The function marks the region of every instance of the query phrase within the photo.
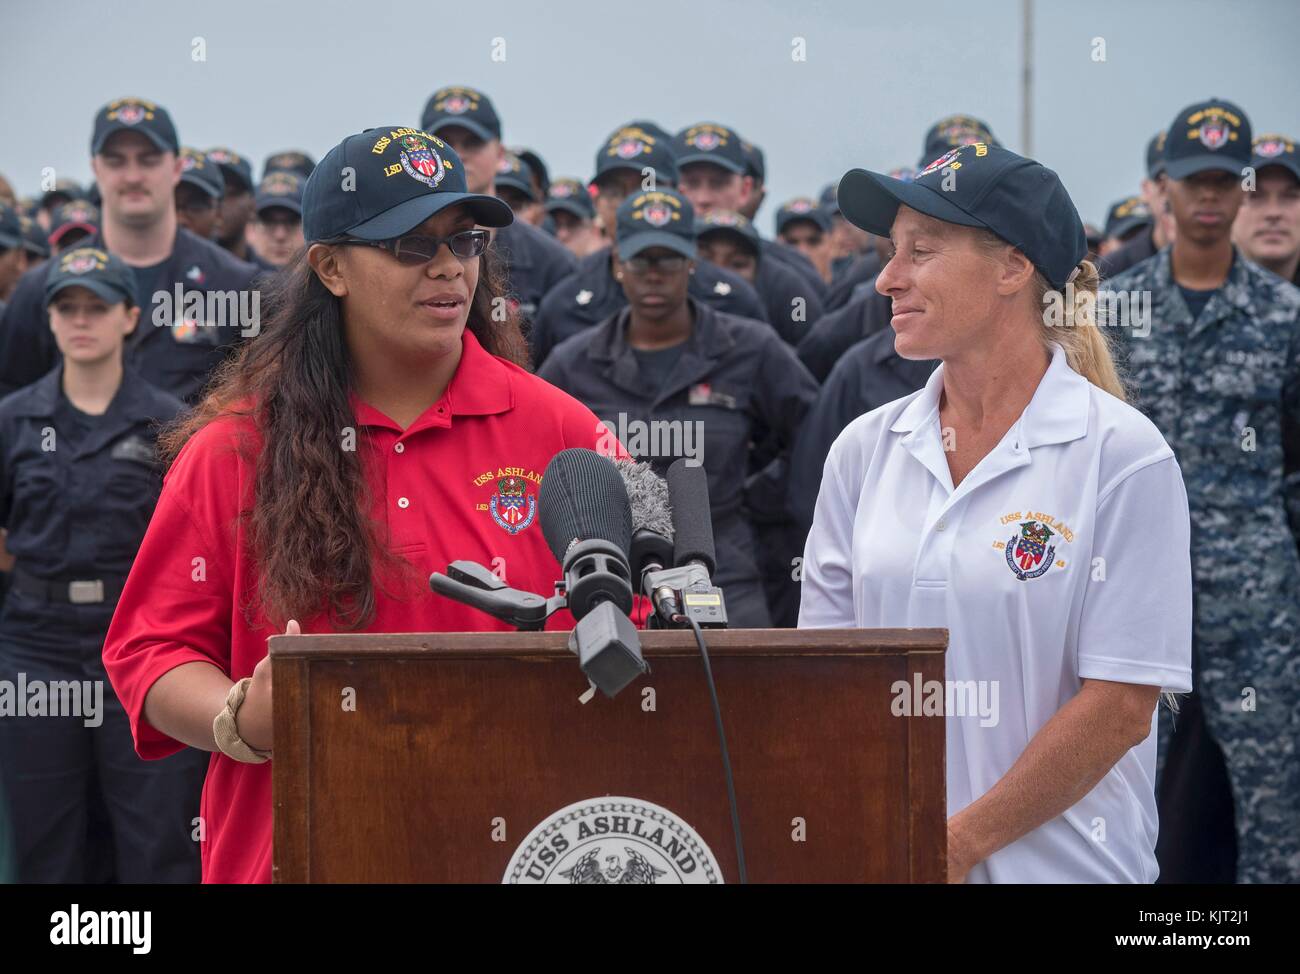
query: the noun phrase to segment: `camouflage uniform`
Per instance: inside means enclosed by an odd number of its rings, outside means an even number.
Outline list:
[[[1210,299],[1195,323],[1171,272],[1171,250],[1167,248],[1105,284],[1109,291],[1151,292],[1150,334],[1142,337],[1130,326],[1112,330],[1136,405],[1157,425],[1176,453],[1189,495],[1195,600],[1193,637],[1197,692],[1202,700],[1207,728],[1224,752],[1235,808],[1239,882],[1300,882],[1300,551],[1300,290],[1247,260],[1238,251],[1227,282]],[[1160,544],[1159,538],[1133,538],[1137,544]],[[1162,731],[1169,730],[1162,706]]]

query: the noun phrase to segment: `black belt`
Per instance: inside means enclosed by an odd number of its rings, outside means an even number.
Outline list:
[[[32,598],[47,602],[77,604],[115,603],[120,596],[125,584],[127,575],[104,575],[91,579],[56,578],[52,579],[30,574],[15,566],[10,575],[12,589]]]

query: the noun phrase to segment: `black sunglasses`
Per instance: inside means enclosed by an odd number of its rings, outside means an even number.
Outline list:
[[[373,246],[387,250],[402,264],[414,266],[429,262],[434,258],[443,243],[447,244],[452,254],[458,258],[465,259],[481,256],[487,248],[490,238],[489,231],[482,229],[471,229],[457,232],[446,237],[434,237],[412,234],[384,240],[364,240],[357,238],[347,238],[335,242],[345,244]]]

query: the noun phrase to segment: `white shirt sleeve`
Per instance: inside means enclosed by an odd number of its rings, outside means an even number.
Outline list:
[[[1184,483],[1176,459],[1171,455],[1136,468],[1099,499],[1089,577],[1083,603],[1078,638],[1078,677],[1159,687],[1170,692],[1191,691],[1192,590],[1189,509]]]
[[[853,539],[857,500],[861,490],[846,491],[841,480],[836,461],[839,452],[833,449],[825,465],[813,519],[803,555],[799,628],[850,628],[856,626],[853,590]]]

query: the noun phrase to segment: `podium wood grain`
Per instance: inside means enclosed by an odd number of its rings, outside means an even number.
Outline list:
[[[709,845],[727,882],[737,882],[736,859],[716,731],[698,648],[690,632],[643,632],[641,643],[652,670],[611,700],[598,693],[585,705],[578,698],[587,686],[563,633],[458,633],[271,637],[274,697],[274,879],[278,882],[500,882],[519,842],[540,822],[573,801],[607,795],[631,796],[661,804],[691,825]],[[706,634],[731,757],[751,882],[942,882],[946,875],[944,718],[893,716],[894,681],[944,680],[944,630],[729,630]],[[494,822],[504,820],[506,841],[493,841]],[[795,819],[805,822],[806,841],[794,841]],[[654,710],[644,709],[646,687],[654,690]],[[350,688],[356,710],[343,707]]]

